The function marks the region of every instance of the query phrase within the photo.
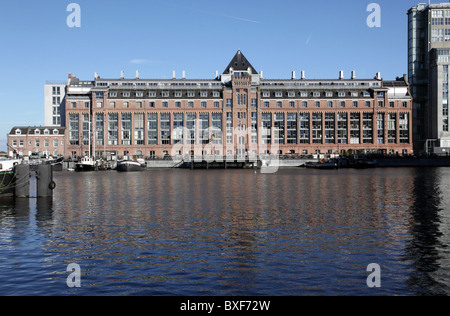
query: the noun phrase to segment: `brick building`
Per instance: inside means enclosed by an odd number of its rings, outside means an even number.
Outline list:
[[[238,51],[222,74],[210,79],[186,79],[184,71],[182,78],[164,79],[140,79],[138,71],[134,79],[126,79],[123,73],[120,79],[102,79],[96,73],[93,81],[83,81],[70,74],[66,89],[65,104],[66,139],[65,156],[81,156],[85,155],[108,156],[141,155],[146,157],[193,153],[202,155],[235,156],[256,155],[264,153],[285,154],[342,153],[351,151],[412,154],[412,99],[410,95],[408,82],[404,76],[391,81],[384,81],[379,73],[372,79],[357,79],[354,72],[346,79],[341,71],[337,79],[306,79],[303,71],[298,79],[294,71],[289,79],[264,79],[262,72],[258,73],[242,53]]]
[[[54,156],[52,157],[65,156],[65,128],[52,126],[45,127],[39,126],[30,126],[26,127],[13,127],[7,136],[8,154],[11,157],[18,156],[22,157],[27,156],[42,157],[46,156],[47,157]]]

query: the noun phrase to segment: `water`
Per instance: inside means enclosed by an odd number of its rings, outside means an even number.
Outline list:
[[[273,174],[262,174],[249,170],[153,170],[137,173],[100,172],[96,173],[55,172],[54,177],[57,186],[52,200],[34,198],[15,201],[9,198],[0,198],[0,295],[269,295],[276,296],[301,295],[450,295],[450,168],[412,169],[336,170],[285,169]],[[381,272],[381,288],[368,288],[366,281],[370,273],[365,270],[370,263],[380,264]],[[66,281],[70,273],[65,270],[70,263],[77,263],[81,269],[81,288],[68,288]]]

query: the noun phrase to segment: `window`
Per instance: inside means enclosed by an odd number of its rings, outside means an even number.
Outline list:
[[[110,97],[117,97],[117,92],[111,92],[109,93]]]
[[[157,145],[158,143],[158,129],[157,114],[155,113],[149,113],[148,116],[147,124],[148,134],[148,145]]]
[[[121,120],[122,124],[121,125],[121,144],[124,145],[131,145],[131,119],[131,113],[122,113]]]
[[[180,113],[176,113],[174,114],[173,115],[173,140],[174,144],[178,144],[183,142],[183,117],[184,115]]]
[[[96,113],[95,133],[95,137],[96,145],[104,145],[104,114],[102,113]]]
[[[203,108],[207,108],[207,102],[203,101],[201,103],[201,107]]]
[[[297,144],[297,114],[295,113],[287,113],[287,144]]]
[[[160,116],[160,126],[161,140],[161,144],[164,145],[170,145],[171,143],[171,129],[170,114],[168,113],[161,113]]]
[[[70,145],[79,145],[79,115],[77,114],[69,114],[69,141]]]
[[[118,113],[109,113],[108,116],[108,145],[118,145]]]
[[[134,133],[134,144],[137,145],[144,145],[144,114],[142,113],[136,113],[138,114],[134,114],[134,126],[135,124]]]
[[[130,97],[131,95],[131,93],[129,92],[123,92],[122,96],[125,97]]]
[[[226,102],[226,106],[228,107],[232,107],[232,99],[227,99]]]

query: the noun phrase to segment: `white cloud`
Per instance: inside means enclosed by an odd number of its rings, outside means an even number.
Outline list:
[[[142,65],[149,64],[157,64],[162,62],[152,60],[144,59],[133,59],[129,61],[131,62],[129,63]]]

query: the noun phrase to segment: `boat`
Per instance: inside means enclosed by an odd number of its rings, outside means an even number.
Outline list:
[[[128,172],[141,171],[145,170],[146,166],[145,162],[144,160],[139,158],[140,159],[132,160],[125,160],[117,162],[117,166],[116,170],[119,172]]]
[[[76,171],[96,171],[98,168],[97,161],[92,157],[84,156],[86,157],[82,157],[81,160],[76,163],[75,168]]]
[[[15,178],[14,173],[14,167],[22,162],[20,161],[22,160],[14,159],[3,159],[5,160],[0,160],[0,194],[9,194],[13,193],[14,182]]]
[[[307,162],[305,165],[306,168],[325,169],[338,169],[339,167],[338,161],[334,160],[329,160],[331,161],[323,162]]]

